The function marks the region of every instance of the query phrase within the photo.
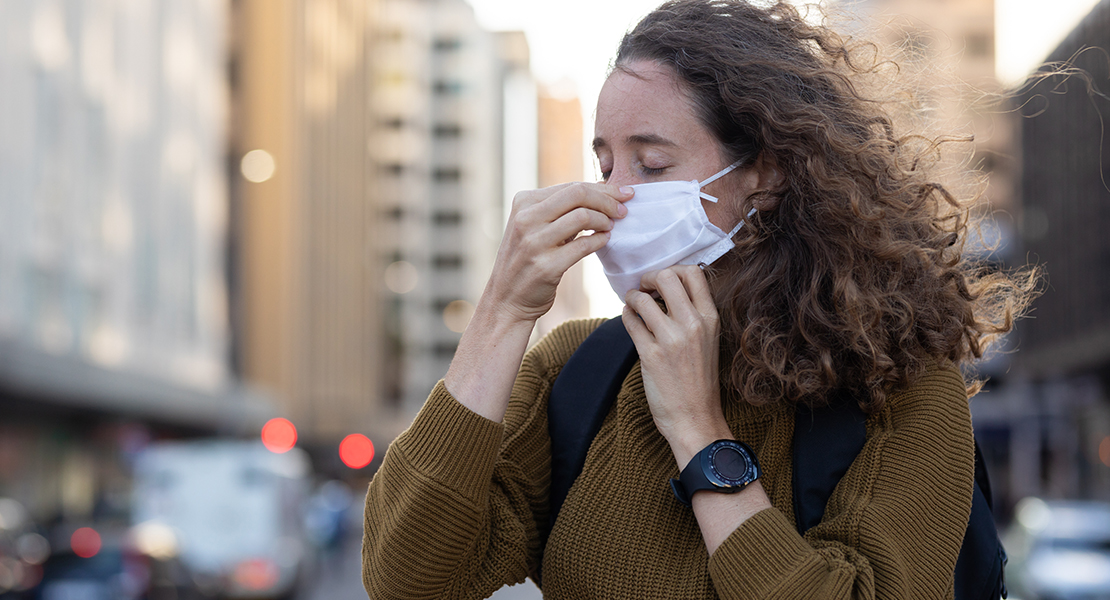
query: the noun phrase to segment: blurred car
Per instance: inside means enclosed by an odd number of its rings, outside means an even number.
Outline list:
[[[310,486],[310,464],[306,454],[298,448],[277,455],[258,442],[215,440],[196,441],[156,443],[146,448],[136,461],[132,518],[138,527],[146,528],[149,551],[177,555],[190,572],[198,588],[207,595],[228,598],[283,598],[293,596],[311,568],[312,552],[304,530],[304,509]]]
[[[126,528],[110,525],[78,527],[71,525],[56,526],[53,536],[53,551],[42,565],[42,580],[34,597],[39,600],[188,600],[198,597],[186,569],[173,557],[148,555],[136,542],[133,531]]]
[[[1110,600],[1110,503],[1090,501],[1046,501],[1036,498],[1026,498],[1017,504],[1014,524],[1007,532],[1005,546],[1011,558],[1006,571],[1007,584],[1011,591],[1011,597],[1023,600]]]

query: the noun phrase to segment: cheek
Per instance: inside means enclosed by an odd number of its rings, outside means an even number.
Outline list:
[[[732,216],[733,211],[729,210],[724,206],[720,205],[727,201],[721,199],[717,204],[704,199],[701,200],[704,210],[710,222],[719,228],[723,231],[728,232],[735,226],[736,222]]]

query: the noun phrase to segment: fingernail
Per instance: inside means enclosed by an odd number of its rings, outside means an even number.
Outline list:
[[[617,212],[620,217],[622,217],[626,216],[627,212],[628,212],[626,207],[623,203],[619,203],[618,205]]]
[[[620,192],[625,195],[631,195],[634,193],[634,189],[632,187],[628,186],[623,186],[619,188]]]

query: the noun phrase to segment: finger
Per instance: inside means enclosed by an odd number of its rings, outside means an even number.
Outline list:
[[[626,304],[622,311],[622,321],[638,352],[642,354],[645,352],[648,345],[654,342],[654,337],[648,329],[641,318],[632,307]]]
[[[680,278],[689,302],[700,315],[706,317],[716,317],[718,313],[712,297],[712,292],[704,273],[700,267],[689,265],[678,265],[665,270],[675,273]],[[641,279],[641,288],[650,292],[659,292],[659,277],[664,270],[647,272]],[[670,302],[664,297],[664,301]]]
[[[608,232],[598,232],[592,234],[581,236],[562,245],[553,248],[539,249],[529,254],[533,257],[530,261],[529,271],[545,280],[560,280],[568,269],[583,258],[595,252],[606,244],[609,238]]]
[[[695,319],[699,319],[703,316],[694,307],[684,281],[673,267],[656,272],[651,282],[667,306],[668,314],[673,318],[683,322]]]
[[[561,268],[563,273],[574,264],[605,246],[610,236],[609,232],[599,231],[592,234],[580,236],[567,242],[553,251],[553,256],[557,257],[555,261]]]
[[[589,230],[596,231],[610,231],[613,226],[613,220],[604,214],[584,208],[579,207],[562,216],[550,225],[541,229],[538,233],[541,243],[547,245],[558,245],[577,236],[580,232]]]
[[[548,199],[560,191],[571,186],[576,185],[577,182],[569,182],[543,188],[531,190],[523,190],[516,193],[513,198],[511,213],[518,213],[522,210],[528,208]]]
[[[551,221],[579,207],[587,208],[604,214],[613,219],[622,218],[628,212],[623,203],[632,198],[634,194],[633,188],[627,186],[619,188],[608,184],[584,183],[577,183],[560,189],[551,195],[549,203],[552,211],[557,215]]]
[[[647,328],[656,339],[668,331],[669,320],[667,316],[655,301],[648,294],[638,290],[631,290],[626,295],[625,299],[626,305],[631,307],[639,316]]]
[[[675,271],[682,281],[695,310],[704,317],[717,317],[718,313],[708,281],[703,269],[695,265],[684,265],[675,267]]]

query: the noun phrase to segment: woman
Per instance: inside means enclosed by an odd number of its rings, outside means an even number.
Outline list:
[[[952,573],[970,510],[973,474],[972,430],[961,365],[980,356],[988,337],[1006,331],[1029,292],[1005,276],[980,274],[960,259],[966,211],[936,180],[935,146],[919,148],[914,137],[895,130],[885,105],[862,96],[860,80],[874,73],[837,34],[806,22],[791,5],[758,6],[739,0],[676,0],[659,7],[626,36],[598,102],[594,145],[605,181],[518,193],[494,270],[448,372],[408,431],[393,443],[367,494],[364,580],[371,598],[480,598],[541,568],[547,598],[944,598],[952,595]],[[535,320],[550,308],[559,278],[572,264],[599,249],[616,290],[628,290],[622,319],[640,355],[596,439],[544,548],[539,539],[548,514],[551,441],[547,427],[547,395],[562,366],[599,321],[567,323],[524,354]],[[791,444],[796,405],[819,406],[847,393],[867,412],[867,441],[830,501],[820,525],[799,536],[792,520]],[[708,181],[693,188],[706,196],[702,229],[724,238],[681,259],[641,273],[635,265],[653,265],[655,245],[621,249],[617,237],[657,182]],[[732,440],[735,453],[753,452],[763,473],[736,493],[672,489],[667,480],[698,475],[698,458]]]

